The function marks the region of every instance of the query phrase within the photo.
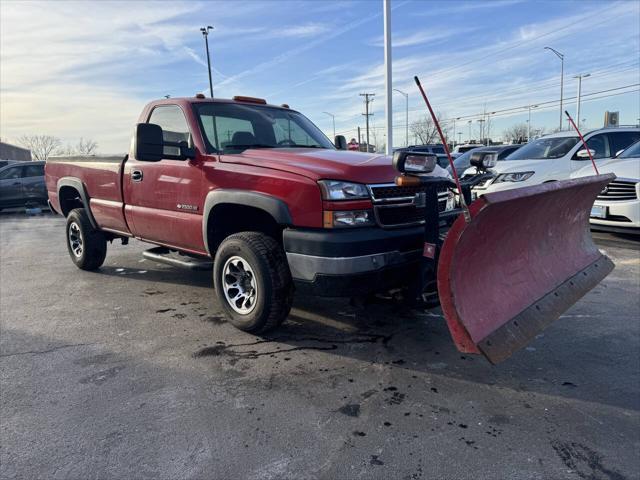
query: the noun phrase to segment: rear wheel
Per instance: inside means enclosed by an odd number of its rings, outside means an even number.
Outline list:
[[[107,244],[106,239],[103,233],[93,227],[84,208],[78,208],[71,211],[67,217],[66,234],[68,251],[72,260],[78,268],[85,270],[94,270],[100,267],[103,263],[105,259],[107,250]]]
[[[254,333],[262,333],[279,326],[289,314],[293,297],[293,284],[284,252],[279,244],[272,238],[260,232],[241,232],[227,237],[218,248],[214,263],[214,281],[216,297],[223,307],[232,324],[239,329]]]

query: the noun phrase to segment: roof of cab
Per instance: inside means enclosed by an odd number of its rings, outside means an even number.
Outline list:
[[[276,108],[286,110],[292,110],[288,106],[276,105],[265,103],[261,103],[249,101],[245,101],[238,99],[233,99],[213,98],[192,96],[194,97],[175,97],[153,100],[151,103],[155,105],[168,104],[190,104],[213,103],[236,104],[259,106]],[[253,97],[244,97],[248,99]],[[257,98],[255,100],[263,100]]]

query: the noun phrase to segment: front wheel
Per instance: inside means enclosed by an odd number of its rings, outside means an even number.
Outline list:
[[[66,233],[67,245],[70,257],[76,266],[83,270],[94,270],[100,267],[103,263],[105,259],[107,250],[107,244],[106,239],[103,233],[93,227],[84,208],[78,208],[71,211],[67,218]]]
[[[242,232],[228,236],[218,248],[214,263],[214,282],[216,297],[223,307],[232,324],[238,329],[254,333],[263,333],[280,325],[289,314],[293,297],[293,285],[285,254],[281,247],[273,238],[258,232]]]

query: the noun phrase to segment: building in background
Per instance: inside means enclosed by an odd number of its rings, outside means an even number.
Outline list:
[[[3,160],[30,161],[32,161],[31,150],[9,144],[4,142],[0,142],[0,159]]]

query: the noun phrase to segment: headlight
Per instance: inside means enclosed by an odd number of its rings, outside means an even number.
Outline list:
[[[498,175],[493,183],[510,182],[521,182],[526,180],[530,178],[536,172],[517,172],[513,173],[509,173],[503,174]]]
[[[355,210],[351,211],[323,211],[323,224],[325,228],[336,228],[351,227],[370,226],[374,225],[373,216],[371,210]]]
[[[339,200],[349,200],[366,199],[370,198],[368,190],[366,186],[361,184],[340,181],[326,180],[320,180],[319,183],[322,193],[323,199],[332,201]]]

